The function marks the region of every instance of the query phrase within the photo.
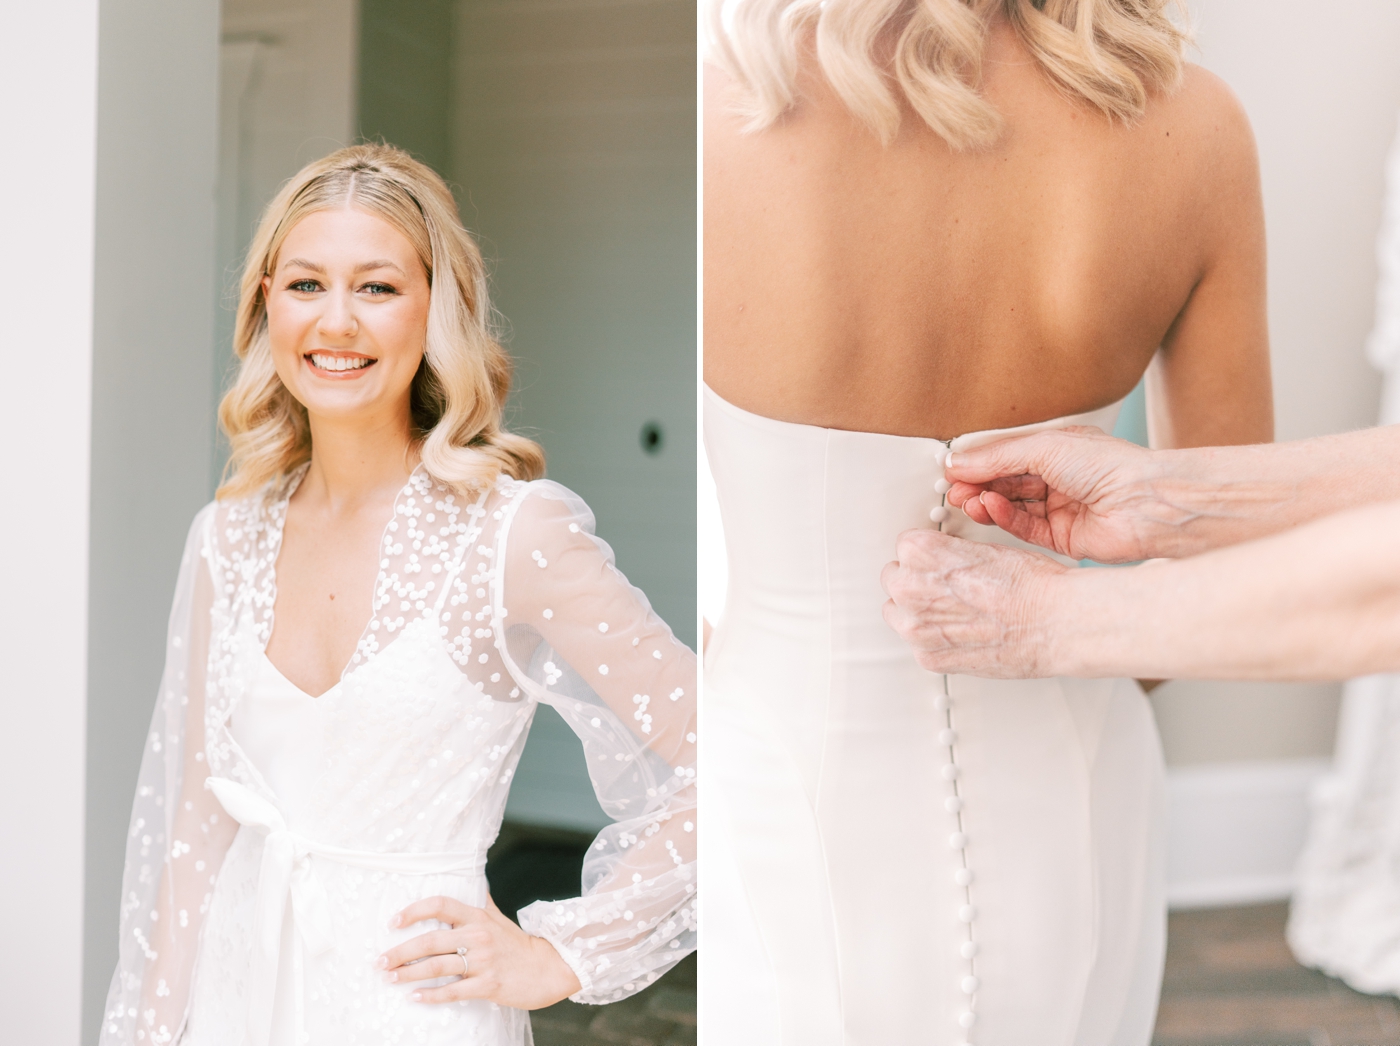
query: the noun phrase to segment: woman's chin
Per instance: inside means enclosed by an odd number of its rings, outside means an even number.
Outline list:
[[[407,388],[398,392],[384,389],[377,381],[360,382],[306,383],[299,388],[291,390],[313,420],[332,423],[338,425],[360,422],[371,424],[386,416],[408,411],[409,393]]]

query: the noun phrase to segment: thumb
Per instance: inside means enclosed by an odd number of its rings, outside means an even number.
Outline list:
[[[1077,460],[1094,459],[1095,444],[1101,452],[1121,442],[1093,427],[1071,426],[1048,430],[1021,437],[1013,437],[971,450],[951,452],[945,462],[945,474],[950,481],[978,484],[1024,475],[1040,476],[1053,488],[1067,480],[1073,469],[1067,467]]]
[[[972,449],[951,452],[946,459],[945,475],[950,481],[974,484],[985,484],[994,480],[1027,474],[1040,475],[1048,463],[1052,444],[1046,439],[1056,434],[1038,433],[1030,436],[1010,438]]]

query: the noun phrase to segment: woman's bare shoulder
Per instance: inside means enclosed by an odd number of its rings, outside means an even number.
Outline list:
[[[1186,62],[1180,82],[1174,90],[1160,94],[1150,103],[1143,122],[1145,127],[1162,131],[1164,136],[1174,138],[1173,147],[1187,156],[1212,165],[1224,164],[1257,167],[1257,155],[1253,132],[1246,110],[1234,91],[1222,78],[1198,65]]]

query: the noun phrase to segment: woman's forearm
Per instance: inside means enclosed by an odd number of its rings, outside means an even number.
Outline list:
[[[1046,638],[1048,665],[1056,675],[1131,675],[1154,678],[1277,679],[1334,679],[1400,669],[1400,501],[1352,510],[1259,540],[1187,559],[1118,570],[1074,571],[1062,576],[1038,604],[1046,616],[1039,629]],[[1303,480],[1325,494],[1324,479],[1316,472]],[[1337,504],[1324,498],[1324,510]]]
[[[1158,452],[1148,479],[1157,500],[1174,511],[1162,515],[1176,522],[1160,532],[1158,556],[1181,557],[1272,534],[1341,510],[1400,498],[1400,425],[1279,444],[1208,448]]]

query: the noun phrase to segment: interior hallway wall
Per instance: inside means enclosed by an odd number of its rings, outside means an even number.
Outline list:
[[[1400,5],[1391,0],[1335,0],[1325,5],[1294,0],[1265,4],[1252,0],[1191,0],[1199,48],[1195,59],[1233,86],[1251,119],[1259,145],[1268,235],[1269,305],[1279,441],[1355,429],[1377,423],[1380,378],[1363,357],[1363,345],[1374,320],[1376,278],[1375,244],[1381,216],[1384,158],[1394,136],[1400,105]],[[1170,765],[1326,756],[1332,749],[1340,685],[1183,682],[1166,683],[1152,696]]]
[[[91,531],[88,581],[86,834],[82,990],[83,1041],[95,1043],[116,954],[120,882],[134,785],[162,668],[167,617],[185,536],[194,513],[207,501],[212,432],[210,399],[215,285],[214,269],[216,132],[219,7],[217,0],[102,0],[100,23],[92,342]],[[75,618],[80,602],[50,622],[62,631]],[[15,1042],[58,1042],[49,1029]]]
[[[0,338],[5,384],[0,420],[0,544],[7,550],[0,613],[0,905],[0,1012],[5,1042],[71,1045],[78,1041],[81,1016],[83,889],[84,725],[86,697],[86,647],[94,187],[97,113],[98,3],[94,0],[12,6],[0,38],[0,95],[7,99],[5,162],[0,164],[0,244],[0,283],[12,292]]]

